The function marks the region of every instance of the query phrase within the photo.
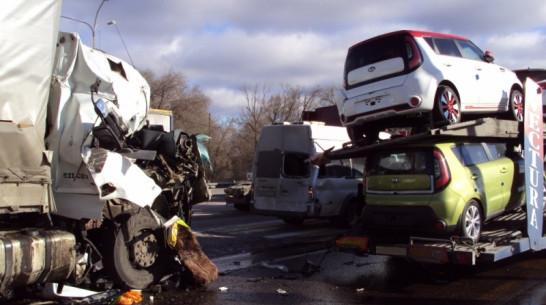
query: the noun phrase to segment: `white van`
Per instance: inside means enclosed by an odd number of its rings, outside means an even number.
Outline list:
[[[363,200],[357,200],[357,194],[362,181],[363,160],[336,160],[326,165],[316,166],[309,162],[309,158],[331,148],[338,149],[350,141],[344,127],[326,126],[322,123],[308,122],[298,123],[266,126],[262,129],[255,153],[253,172],[254,194],[251,209],[255,214],[276,216],[291,224],[300,224],[307,218],[331,218],[341,225],[350,225],[356,218],[356,211]]]

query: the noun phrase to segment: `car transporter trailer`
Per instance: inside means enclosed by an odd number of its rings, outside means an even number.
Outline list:
[[[526,201],[525,207],[498,217],[484,224],[480,240],[476,242],[455,235],[445,239],[414,236],[403,242],[382,242],[375,239],[373,235],[359,234],[342,236],[335,241],[338,250],[345,252],[403,257],[409,258],[419,262],[444,264],[449,263],[467,265],[474,265],[481,262],[494,262],[526,252],[543,250],[546,246],[546,235],[543,230],[545,184],[537,177],[544,177],[544,124],[542,118],[541,90],[536,83],[528,80],[525,86],[525,119],[523,123],[515,121],[484,118],[434,129],[418,134],[389,140],[375,144],[364,146],[345,145],[344,149],[333,151],[327,155],[328,160],[352,157],[364,157],[375,149],[394,147],[401,144],[443,140],[455,140],[473,142],[483,142],[492,141],[518,145],[524,148]]]

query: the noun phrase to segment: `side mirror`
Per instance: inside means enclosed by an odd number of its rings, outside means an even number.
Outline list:
[[[99,98],[94,104],[95,107],[94,108],[96,114],[102,118],[100,119],[105,119],[108,115],[108,109],[103,99]]]
[[[489,63],[493,63],[494,59],[493,53],[490,51],[486,51],[484,55],[484,60]]]

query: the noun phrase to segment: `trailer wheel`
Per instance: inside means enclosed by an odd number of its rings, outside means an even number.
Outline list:
[[[435,120],[441,123],[455,124],[461,122],[461,106],[459,98],[454,90],[448,86],[442,85],[438,87],[438,89],[435,98]]]
[[[512,118],[519,122],[523,122],[524,118],[524,98],[522,93],[519,89],[515,89],[511,91],[510,96],[510,109]]]
[[[110,266],[116,283],[123,287],[128,287],[138,289],[143,289],[153,283],[157,282],[165,273],[169,265],[164,258],[165,254],[163,235],[161,229],[148,210],[141,209],[140,212],[130,215],[122,215],[123,221],[120,228],[115,230]]]
[[[476,242],[478,241],[481,235],[482,223],[482,218],[480,206],[478,204],[475,200],[470,200],[465,207],[463,211],[461,225],[461,231],[463,237],[471,239]]]

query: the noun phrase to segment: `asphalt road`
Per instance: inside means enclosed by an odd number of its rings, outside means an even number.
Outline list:
[[[225,205],[222,190],[216,189],[212,201],[195,206],[192,227],[204,251],[220,269],[220,277],[206,288],[189,290],[164,290],[160,292],[144,292],[142,305],[151,304],[167,305],[182,304],[199,304],[204,305],[227,304],[402,304],[448,305],[497,304],[515,305],[546,304],[546,253],[541,252],[525,254],[489,265],[471,267],[451,266],[425,266],[399,259],[380,256],[370,256],[362,257],[334,251],[331,246],[334,238],[345,230],[332,225],[326,220],[311,220],[299,226],[287,225],[275,218],[249,214]]]
[[[426,266],[399,259],[380,256],[361,257],[334,251],[331,247],[333,239],[343,231],[326,221],[306,221],[302,226],[290,226],[275,218],[254,215],[225,206],[221,196],[214,196],[213,201],[195,206],[193,227],[205,252],[218,266],[221,274],[219,279],[204,289],[188,291],[169,291],[154,295],[146,295],[143,304],[152,304],[149,297],[153,296],[154,304],[390,304],[481,304],[546,304],[546,255],[540,252],[527,254],[488,265],[471,267],[430,265]]]

